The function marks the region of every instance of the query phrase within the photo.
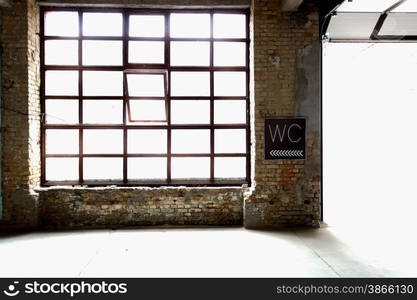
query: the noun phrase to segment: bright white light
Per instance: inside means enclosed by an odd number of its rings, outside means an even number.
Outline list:
[[[123,180],[123,158],[84,158],[83,161],[84,166],[83,173],[85,180]]]
[[[45,13],[45,22],[44,27],[45,27],[44,31],[46,36],[60,36],[75,37],[79,35],[79,25],[78,12],[62,12],[53,11]]]
[[[132,63],[155,64],[163,64],[165,61],[165,47],[164,42],[154,41],[144,41],[146,42],[138,41],[130,41],[129,44],[129,62]]]
[[[214,25],[213,23],[214,37],[217,38],[246,38],[246,16],[238,14],[214,14]]]
[[[142,157],[138,158],[128,158],[128,180],[150,180],[157,179],[161,180],[166,179],[167,175],[167,158],[145,158]]]
[[[171,100],[171,123],[176,124],[206,124],[210,123],[210,102],[205,100]]]
[[[119,124],[123,123],[123,104],[122,100],[83,100],[83,123],[88,124]]]
[[[78,41],[66,40],[45,40],[45,65],[78,65]]]
[[[121,13],[83,13],[83,36],[122,36],[122,31],[123,17]]]
[[[210,96],[210,76],[209,72],[171,72],[171,96]]]
[[[137,15],[133,15],[128,19],[130,20],[129,29],[129,35],[132,37],[164,37],[165,29],[164,16]]]
[[[218,179],[222,178],[224,179],[229,178],[227,179],[246,178],[246,157],[216,157],[215,160],[214,177]]]
[[[406,1],[398,7],[391,12],[417,12],[417,1],[415,0],[408,0]]]
[[[97,65],[97,66],[101,65],[106,66],[110,65],[114,65],[114,66],[123,64],[123,45],[121,41],[99,41],[87,40],[83,42],[83,65]]]
[[[79,178],[79,158],[46,158],[45,168],[46,181],[77,181]]]
[[[246,96],[246,72],[214,72],[214,96]]]
[[[186,179],[184,180],[193,179],[206,179],[210,178],[210,157],[172,157],[172,165],[171,174],[173,179]]]
[[[210,14],[197,14],[189,13],[181,14],[173,13],[170,17],[170,37],[195,38],[206,38],[210,37]]]
[[[45,71],[45,91],[46,95],[54,95],[58,96],[63,95],[72,96],[78,95],[78,71]]]
[[[165,97],[165,84],[163,75],[158,75],[136,74],[128,74],[127,77],[129,93],[129,96],[134,97],[134,96],[143,97]]]
[[[186,130],[183,129],[179,130],[172,130],[172,153],[184,154],[185,153],[210,153],[210,130]]]
[[[45,101],[46,123],[51,124],[74,124],[78,123],[78,100],[63,100],[59,99],[59,100],[50,99]]]
[[[344,12],[382,12],[390,7],[399,1],[400,0],[355,0],[351,2],[345,0],[343,4],[339,7],[337,11]]]
[[[246,66],[246,44],[238,42],[214,42],[214,66]]]
[[[214,100],[214,123],[219,124],[246,124],[246,101],[234,100],[233,101],[229,100]]]
[[[148,130],[143,129],[139,130],[128,130],[128,154],[163,154],[167,152],[167,130]]]
[[[115,129],[110,130],[106,129],[102,130],[95,129],[93,130],[84,130],[83,136],[84,138],[83,142],[84,150],[84,154],[119,154],[123,153],[123,130]]]
[[[246,129],[215,129],[215,153],[246,153]]]
[[[46,130],[46,154],[78,154],[79,148],[78,150],[79,140],[79,130],[61,130],[56,129],[52,130]]]
[[[171,66],[209,66],[210,62],[210,42],[171,42]]]
[[[123,73],[118,71],[83,71],[83,94],[86,96],[123,96]]]

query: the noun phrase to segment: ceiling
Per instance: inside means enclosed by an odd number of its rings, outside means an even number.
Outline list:
[[[417,41],[417,0],[353,0],[351,1],[345,0],[327,16],[328,25],[323,33],[326,35],[326,39],[333,42],[344,41]]]

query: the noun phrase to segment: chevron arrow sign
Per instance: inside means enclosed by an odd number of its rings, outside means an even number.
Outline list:
[[[306,118],[275,118],[273,119],[265,119],[265,130],[264,134],[265,140],[265,159],[269,160],[290,159],[306,159],[305,146],[305,140]]]

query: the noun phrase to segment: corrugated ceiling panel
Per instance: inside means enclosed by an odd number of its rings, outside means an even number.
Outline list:
[[[337,15],[331,18],[327,32],[330,39],[353,39],[364,40],[369,39],[380,16],[380,13],[337,13]]]
[[[379,33],[379,36],[383,35],[402,36],[408,36],[412,35],[417,36],[417,13],[390,13],[387,17]]]

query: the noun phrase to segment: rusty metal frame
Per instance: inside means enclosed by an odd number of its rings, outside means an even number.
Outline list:
[[[41,124],[41,186],[69,185],[104,186],[108,185],[133,186],[238,186],[251,184],[250,104],[249,83],[249,9],[146,9],[69,7],[41,7],[41,29],[40,33],[41,47],[41,112],[45,114],[45,101],[49,99],[60,100],[78,100],[78,113],[79,123],[74,125],[56,124],[47,124],[44,117]],[[126,74],[146,72],[166,72],[165,79],[167,84],[166,119],[164,125],[147,124],[129,124],[132,120],[129,107],[129,100],[141,101],[142,97],[129,97],[126,85]],[[83,40],[115,40],[123,42],[123,66],[83,66],[82,57]],[[194,97],[170,97],[170,80],[172,71],[205,71],[210,73],[210,95]],[[170,38],[170,14],[175,12],[184,13],[210,13],[210,38]],[[170,41],[205,41],[210,42],[210,65],[206,67],[194,66],[170,66]],[[123,71],[123,96],[83,96],[83,74],[85,70],[92,71]],[[123,154],[83,154],[83,132],[87,129],[123,129]],[[83,36],[83,12],[115,12],[123,14],[123,33],[121,37]],[[147,129],[167,129],[167,152],[163,154],[128,154],[127,148],[128,130],[144,130]],[[95,125],[83,123],[83,100],[118,100],[123,101],[123,124],[99,124]],[[174,154],[171,150],[171,133],[172,129],[210,129],[210,152],[202,154]],[[210,101],[210,124],[171,124],[171,100],[205,100]],[[89,181],[84,179],[84,172],[83,160],[87,157],[123,157],[123,179],[119,181]],[[167,157],[167,180],[161,180],[131,181],[127,177],[128,161],[129,157]],[[175,180],[171,178],[171,161],[172,157],[210,157],[210,177],[205,180]],[[79,21],[79,37],[44,36],[44,14],[49,11],[72,11],[78,13]],[[45,65],[45,56],[44,41],[51,40],[78,40],[78,66],[67,66]],[[71,70],[78,71],[79,82],[77,96],[57,96],[45,94],[45,72],[49,70]],[[128,62],[128,41],[156,41],[165,42],[165,64],[134,64]],[[79,154],[46,154],[45,143],[46,131],[55,129],[79,129]],[[145,15],[155,14],[165,16],[165,36],[161,38],[141,38],[129,36],[129,15]],[[213,15],[218,13],[241,14],[246,15],[246,38],[213,38]],[[214,72],[235,71],[246,72],[246,96],[214,97]],[[246,65],[233,67],[214,67],[214,43],[219,41],[238,42],[246,42]],[[79,159],[79,181],[46,181],[45,167],[46,159],[53,157],[73,157]],[[247,146],[245,153],[214,153],[214,133],[216,129],[246,129]],[[214,124],[214,104],[215,100],[246,100],[246,124]],[[216,179],[214,175],[215,165],[214,161],[215,157],[246,157],[246,177],[241,180]]]

